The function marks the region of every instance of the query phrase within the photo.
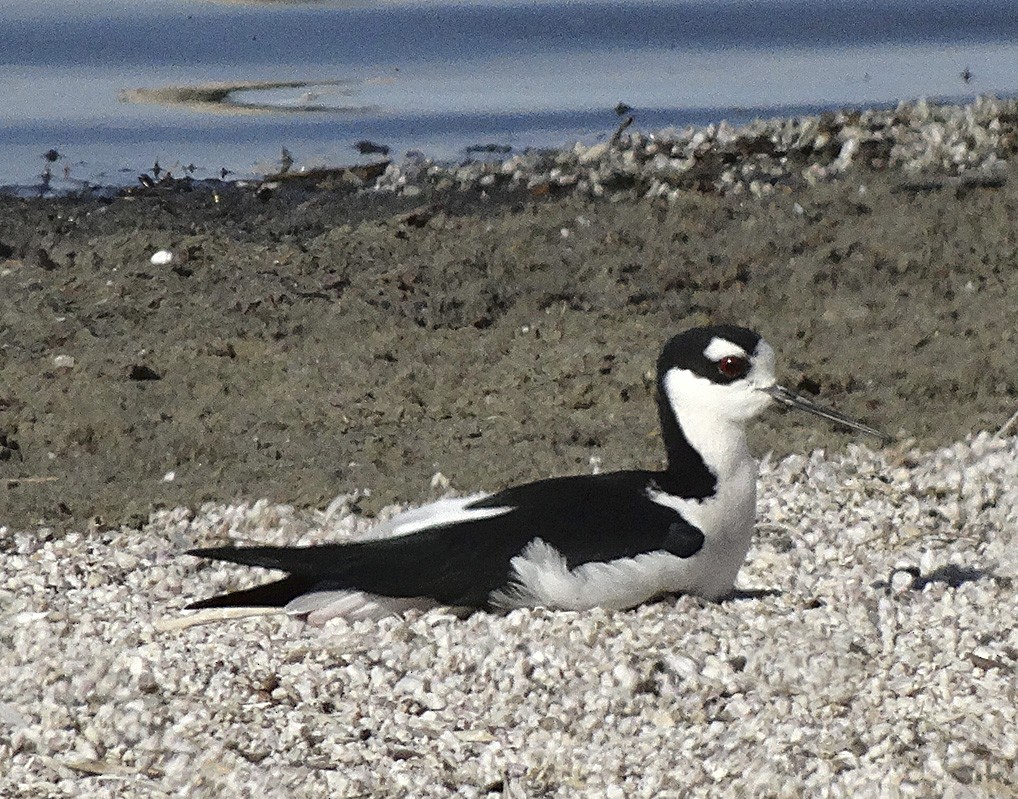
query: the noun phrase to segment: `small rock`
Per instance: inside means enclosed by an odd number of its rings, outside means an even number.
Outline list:
[[[161,379],[161,375],[153,369],[145,365],[140,364],[136,364],[128,367],[128,375],[129,379],[137,381],[152,381]]]
[[[38,248],[31,252],[27,260],[30,265],[40,268],[46,271],[51,271],[57,269],[59,264],[53,260],[48,252],[42,248]]]
[[[579,155],[579,159],[580,164],[587,165],[595,162],[603,158],[610,151],[610,146],[608,142],[602,142],[602,143],[591,146]]]

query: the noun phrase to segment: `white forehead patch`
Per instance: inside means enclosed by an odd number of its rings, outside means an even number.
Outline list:
[[[749,359],[749,355],[743,348],[728,340],[720,337],[714,337],[705,349],[703,354],[709,361],[716,362],[727,357],[737,357]]]

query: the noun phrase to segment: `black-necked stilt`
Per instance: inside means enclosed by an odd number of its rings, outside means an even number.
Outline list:
[[[657,363],[657,399],[667,458],[664,471],[630,471],[545,479],[490,494],[443,500],[401,514],[379,526],[372,540],[300,548],[265,546],[194,549],[192,555],[288,572],[288,576],[275,582],[197,602],[189,608],[278,607],[318,624],[333,617],[366,618],[433,606],[502,609],[531,606],[578,610],[596,607],[626,609],[667,593],[689,593],[715,599],[730,593],[749,546],[755,520],[757,465],[747,446],[745,424],[776,400],[885,440],[881,432],[811,402],[776,384],[774,351],[756,332],[728,325],[692,328],[669,340]]]

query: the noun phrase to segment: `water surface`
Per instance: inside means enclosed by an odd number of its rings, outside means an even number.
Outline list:
[[[620,101],[630,106],[643,129],[931,97],[1018,91],[1018,18],[1010,2],[823,0],[704,0],[700,2],[358,3],[217,3],[200,0],[95,0],[70,6],[53,0],[8,0],[0,10],[0,82],[5,100],[0,110],[0,184],[35,184],[44,167],[43,153],[54,148],[62,157],[53,165],[54,185],[73,186],[75,181],[130,182],[156,161],[178,172],[247,175],[274,168],[284,146],[304,166],[358,161],[354,143],[366,139],[388,146],[397,157],[410,149],[443,159],[461,158],[469,145],[492,144],[519,149],[607,137],[619,122],[613,110]],[[303,84],[290,88],[243,89],[214,104],[196,104],[163,91],[154,100],[146,91],[225,84],[252,87],[262,82]]]

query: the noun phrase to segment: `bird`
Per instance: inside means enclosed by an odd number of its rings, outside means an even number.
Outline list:
[[[503,612],[525,607],[580,611],[593,609],[626,610],[667,595],[690,594],[716,601],[730,595],[749,549],[755,523],[758,467],[747,443],[746,425],[775,402],[811,413],[887,442],[890,436],[809,400],[776,383],[774,349],[757,333],[744,327],[722,324],[690,328],[666,341],[657,362],[656,399],[666,457],[666,468],[551,477],[489,493],[443,499],[399,514],[375,528],[370,539],[302,547],[271,546],[211,547],[188,550],[191,556],[285,572],[276,581],[194,602],[186,609],[275,608],[317,626],[333,618],[372,619],[443,606],[458,612]]]

